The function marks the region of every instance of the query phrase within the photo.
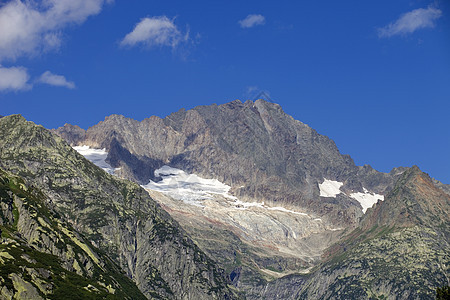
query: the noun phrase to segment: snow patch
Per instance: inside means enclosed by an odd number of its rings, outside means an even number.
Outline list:
[[[301,215],[308,216],[306,213],[297,212],[295,211],[289,210],[283,207],[267,207],[268,210],[273,210],[287,212],[289,213]]]
[[[343,183],[326,179],[325,178],[323,183],[319,184],[320,194],[321,197],[335,197],[339,194],[341,193],[340,189],[343,185]]]
[[[384,201],[384,197],[385,196],[369,192],[366,188],[363,188],[364,192],[351,193],[349,196],[357,201],[361,204],[363,213],[367,212],[367,209],[373,206],[379,200]],[[344,184],[341,182],[324,179],[323,183],[319,184],[320,194],[321,197],[335,197],[341,193],[340,189]]]
[[[175,199],[180,200],[188,204],[203,207],[201,203],[204,200],[211,199],[215,195],[221,195],[228,198],[236,198],[228,194],[231,187],[222,183],[216,179],[208,179],[202,178],[194,174],[188,174],[181,170],[167,166],[163,166],[162,168],[155,170],[155,177],[162,177],[162,180],[158,182],[154,182],[150,180],[148,184],[142,186],[142,187],[164,193]]]
[[[368,208],[371,208],[374,204],[378,202],[378,200],[384,201],[384,196],[379,194],[371,193],[366,189],[364,187],[364,191],[363,193],[359,192],[350,194],[350,198],[351,197],[359,202],[363,208],[362,210],[364,214],[366,212]]]
[[[105,148],[101,149],[90,148],[89,146],[84,145],[82,146],[74,146],[73,149],[76,149],[75,150],[97,166],[101,168],[108,173],[114,175],[115,171],[119,170],[121,168],[114,168],[105,161],[108,155],[108,153]]]
[[[155,177],[162,177],[162,181],[156,182],[150,180],[148,184],[141,186],[147,189],[153,190],[164,193],[177,200],[180,200],[188,204],[201,207],[205,207],[203,201],[212,199],[216,195],[220,195],[224,197],[232,209],[242,210],[246,210],[250,208],[256,208],[275,211],[279,211],[299,215],[308,216],[306,213],[298,212],[287,209],[283,207],[271,207],[264,204],[264,202],[244,202],[228,193],[231,187],[215,179],[206,179],[194,174],[188,174],[182,170],[167,166],[163,166],[162,168],[155,170]]]

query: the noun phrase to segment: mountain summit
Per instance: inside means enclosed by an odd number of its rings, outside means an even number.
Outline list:
[[[68,124],[53,131],[74,146],[85,145],[95,148],[104,148],[108,153],[107,161],[115,168],[122,168],[119,175],[145,185],[151,180],[155,180],[154,171],[164,165],[173,167],[208,178],[214,178],[231,186],[231,192],[242,200],[251,202],[256,201],[296,207],[322,216],[336,224],[354,224],[361,215],[362,206],[359,202],[347,196],[351,193],[362,193],[366,190],[370,193],[385,194],[393,185],[396,177],[392,174],[379,173],[369,166],[357,167],[349,156],[341,154],[332,140],[318,133],[307,125],[286,114],[279,105],[261,100],[241,102],[238,100],[222,105],[199,106],[187,111],[182,109],[162,119],[154,116],[140,122],[117,115],[108,116],[104,121],[84,131],[77,127]],[[335,197],[320,197],[320,186],[325,180],[343,183],[337,201]]]

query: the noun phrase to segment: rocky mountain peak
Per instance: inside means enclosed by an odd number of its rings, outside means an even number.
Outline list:
[[[448,282],[448,255],[450,195],[448,186],[432,179],[418,168],[395,168],[389,173],[378,172],[369,165],[356,166],[350,156],[341,154],[332,140],[285,113],[279,105],[264,100],[246,101],[235,100],[229,103],[199,106],[189,110],[182,109],[162,119],[154,115],[140,122],[120,115],[112,115],[87,130],[68,124],[53,131],[63,139],[17,115],[0,119],[0,167],[4,172],[0,229],[16,234],[14,205],[23,208],[23,193],[14,182],[31,183],[40,190],[45,205],[68,225],[73,235],[87,254],[101,250],[91,260],[115,263],[111,271],[120,269],[136,283],[135,292],[146,297],[216,299],[234,298],[236,293],[226,284],[232,284],[249,299],[322,299],[388,298],[394,295],[402,299],[431,298],[436,287]],[[34,212],[19,209],[20,228],[31,228],[36,222]],[[65,261],[69,271],[78,269],[76,262],[67,261],[67,255],[50,245],[58,259]],[[105,293],[114,291],[97,282],[93,286]],[[24,250],[37,240],[18,243]],[[0,251],[0,264],[11,257]],[[133,183],[117,177],[126,178],[141,184],[146,190]],[[14,289],[11,279],[0,278]],[[76,152],[80,153],[100,167],[93,165]],[[18,195],[11,203],[11,191]],[[15,274],[25,281],[27,274]]]
[[[86,130],[83,129],[76,125],[72,125],[67,123],[63,126],[57,129],[51,130],[55,133],[60,136],[64,139],[71,145],[76,145],[85,138]]]
[[[228,103],[198,106],[189,110],[182,109],[164,118],[151,117],[140,122],[121,116],[113,115],[87,130],[83,138],[82,132],[60,128],[54,131],[72,144],[85,145],[95,148],[104,148],[109,152],[107,160],[115,168],[121,168],[121,176],[143,184],[155,179],[154,171],[164,165],[173,167],[208,178],[213,178],[231,186],[231,192],[243,200],[253,202],[281,203],[290,206],[297,207],[321,216],[326,214],[334,222],[347,224],[356,222],[359,215],[354,210],[360,209],[357,203],[345,197],[345,193],[370,191],[383,194],[393,186],[394,176],[378,172],[370,168],[361,168],[356,166],[350,156],[341,154],[333,141],[284,112],[280,105],[263,100],[249,101],[242,103],[239,99]],[[336,180],[343,183],[341,199],[320,199],[319,185],[326,180]]]

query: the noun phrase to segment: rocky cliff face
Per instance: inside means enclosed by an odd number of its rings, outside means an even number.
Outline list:
[[[435,186],[429,176],[421,172],[417,167],[413,167],[404,174],[384,201],[378,204],[367,212],[360,226],[350,233],[338,243],[329,249],[325,262],[312,273],[307,276],[295,276],[274,281],[258,294],[254,295],[255,299],[261,297],[271,298],[275,295],[282,293],[288,288],[291,292],[286,299],[364,299],[368,298],[385,299],[434,299],[436,288],[449,285],[449,239],[450,219],[448,214],[450,207],[450,197]],[[294,281],[300,282],[295,287],[291,286]]]
[[[384,195],[393,186],[397,175],[377,172],[369,166],[357,167],[349,156],[340,154],[334,142],[327,137],[319,134],[311,128],[283,112],[279,105],[261,100],[242,102],[238,100],[223,105],[200,106],[188,111],[181,110],[162,119],[154,116],[140,122],[117,115],[113,115],[84,132],[77,127],[66,125],[53,131],[65,139],[72,145],[86,145],[96,148],[104,148],[109,152],[108,160],[113,167],[121,167],[120,176],[145,184],[150,180],[155,180],[154,171],[164,165],[168,165],[209,178],[214,178],[231,186],[233,194],[244,201],[255,201],[295,206],[322,216],[336,224],[346,225],[355,224],[360,216],[361,207],[358,202],[346,197],[344,193],[339,201],[328,198],[321,198],[318,185],[326,179],[343,182],[342,190],[348,193],[368,191]]]
[[[235,298],[227,286],[227,282],[213,261],[204,254],[191,240],[177,223],[151,199],[147,192],[134,183],[113,177],[97,167],[80,155],[61,139],[42,127],[26,121],[20,116],[14,115],[0,119],[0,167],[10,173],[20,177],[42,191],[45,196],[41,206],[46,206],[60,216],[62,222],[67,222],[68,230],[65,235],[71,238],[76,245],[85,250],[83,245],[92,244],[94,248],[110,257],[136,285],[147,298],[191,299],[220,299]],[[101,269],[100,259],[93,255],[82,254],[81,259],[94,270],[96,265]],[[76,270],[75,262],[69,259],[61,259],[69,271]],[[25,228],[32,228],[33,224],[25,218],[19,218],[19,224],[23,220]],[[49,245],[45,245],[48,253],[59,257],[57,246],[54,251],[48,249]],[[15,223],[8,213],[3,222]],[[56,243],[58,233],[48,237]],[[45,224],[40,224],[40,228],[46,228]],[[60,247],[66,247],[63,240]],[[36,217],[45,218],[38,213]],[[73,240],[84,241],[79,244]],[[97,283],[94,287],[101,290]],[[19,205],[18,199],[14,205]],[[107,276],[100,272],[100,276]]]

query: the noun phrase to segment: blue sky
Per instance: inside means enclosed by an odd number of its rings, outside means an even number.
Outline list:
[[[450,3],[446,1],[399,0],[395,1],[244,1],[54,0],[20,2],[8,0],[0,3],[0,115],[20,113],[30,120],[51,129],[69,123],[88,128],[114,113],[141,120],[152,115],[163,117],[183,107],[187,109],[199,105],[251,99],[260,91],[266,91],[287,113],[333,139],[343,153],[350,154],[358,165],[369,164],[378,170],[388,172],[392,167],[417,165],[433,177],[450,184]]]

